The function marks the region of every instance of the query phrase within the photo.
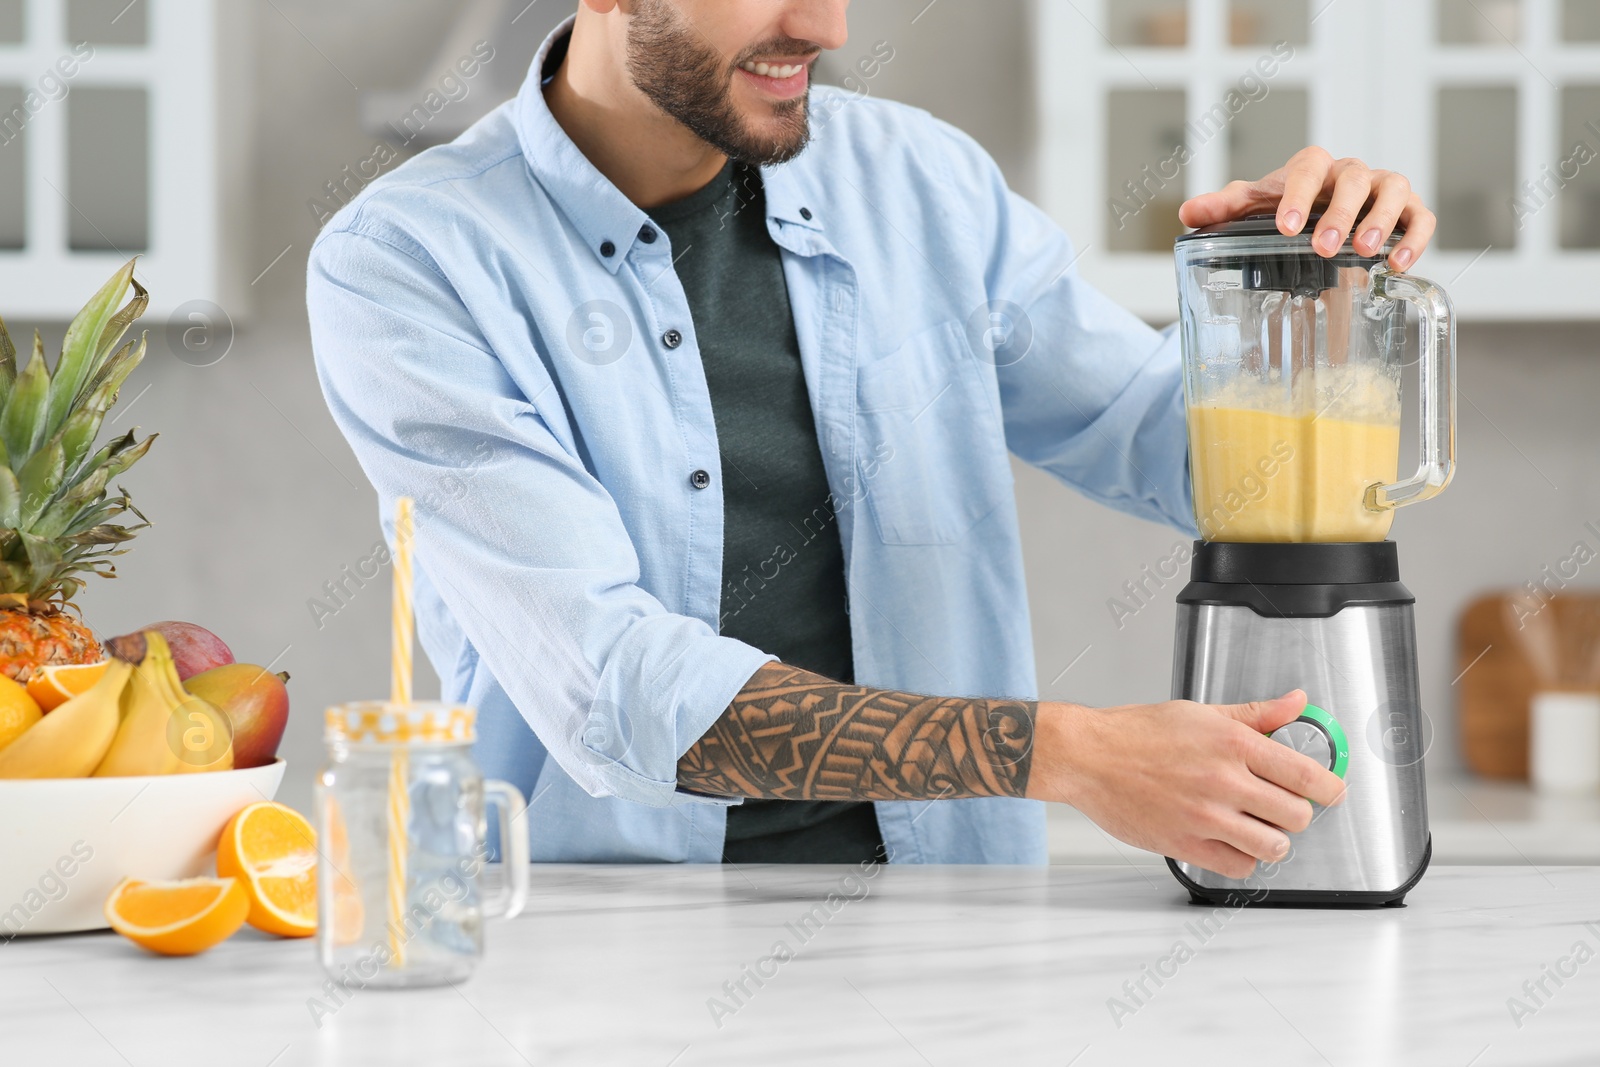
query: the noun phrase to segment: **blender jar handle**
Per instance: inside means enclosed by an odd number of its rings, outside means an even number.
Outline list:
[[[1378,266],[1370,273],[1375,294],[1415,305],[1421,320],[1422,334],[1418,366],[1421,385],[1419,396],[1419,468],[1411,478],[1388,485],[1374,484],[1366,491],[1365,506],[1372,511],[1385,511],[1434,497],[1448,485],[1454,473],[1456,453],[1456,338],[1452,304],[1444,290],[1431,281]]]
[[[484,913],[487,917],[511,918],[520,913],[525,905],[528,890],[530,858],[527,807],[524,797],[514,785],[500,780],[489,780],[484,783],[485,802],[500,808],[498,821],[501,864],[505,881],[503,891],[498,898],[485,904]]]

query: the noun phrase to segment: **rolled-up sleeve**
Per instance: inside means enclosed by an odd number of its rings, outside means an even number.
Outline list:
[[[612,496],[561,441],[542,411],[559,412],[561,403],[553,382],[540,391],[519,386],[481,334],[463,301],[425,251],[396,234],[341,229],[324,233],[312,251],[308,274],[308,308],[318,374],[330,410],[374,487],[385,516],[401,494],[417,499],[416,560],[476,651],[559,765],[588,793],[662,806],[677,794],[676,761],[718,718],[748,679],[771,656],[719,634],[704,621],[672,612],[639,585],[640,561]],[[441,495],[433,490],[470,465],[470,493]]]
[[[971,225],[986,265],[986,288],[999,323],[1027,342],[1024,352],[999,353],[997,370],[1008,446],[1020,459],[1046,470],[1097,502],[1194,533],[1179,338],[1175,327],[1160,332],[1109,300],[1080,276],[1075,266],[1079,255],[1068,236],[1044,212],[1010,190],[992,159],[969,136],[941,124],[954,149],[947,154],[951,180],[972,207]]]

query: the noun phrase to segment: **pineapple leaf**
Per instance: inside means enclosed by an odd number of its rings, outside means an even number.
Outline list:
[[[142,335],[138,341],[130,341],[100,367],[87,387],[90,396],[104,395],[108,397],[107,408],[115,403],[115,394],[132,370],[140,364],[146,352],[146,337]]]
[[[132,529],[114,524],[99,524],[81,533],[61,538],[64,543],[83,546],[107,544],[119,544],[133,539],[136,535]]]
[[[32,531],[44,537],[56,537],[68,531],[82,511],[98,502],[111,475],[106,465],[92,471],[79,482],[57,497],[29,526]]]
[[[15,472],[9,466],[0,466],[0,527],[13,530],[21,524],[20,514],[23,495]]]
[[[149,293],[137,280],[130,275],[129,280],[134,290],[134,297],[110,319],[95,358],[95,369],[101,366],[134,321],[143,315],[149,304]]]
[[[97,402],[92,398],[70,415],[56,437],[64,450],[65,472],[75,472],[95,440],[109,405]]]
[[[0,318],[0,404],[3,404],[5,395],[8,394],[16,374],[16,348],[2,318]]]
[[[130,260],[100,288],[68,326],[49,397],[44,433],[51,434],[65,421],[86,382],[90,381],[99,367],[105,333],[115,326],[118,307],[131,282],[135,261]],[[128,307],[136,314],[142,311],[147,299],[141,292]],[[112,342],[125,331],[131,318],[121,324]]]
[[[52,540],[23,531],[20,536],[28,567],[37,575],[48,574],[56,570],[62,560],[62,552],[60,546]]]
[[[71,480],[73,484],[134,444],[137,426],[124,434],[109,441],[89,459]]]
[[[17,478],[22,495],[21,508],[22,526],[29,526],[51,502],[65,473],[63,449],[59,440],[41,449],[33,455],[20,471]]]
[[[42,340],[36,332],[34,353],[26,368],[18,377],[6,401],[4,412],[0,414],[0,439],[4,444],[12,464],[27,462],[42,434],[44,413],[50,390],[51,381],[44,354]]]
[[[104,468],[108,473],[108,479],[120,476],[147,453],[159,434],[150,434],[142,441],[131,447],[119,449],[110,456]],[[133,436],[131,430],[127,437]]]

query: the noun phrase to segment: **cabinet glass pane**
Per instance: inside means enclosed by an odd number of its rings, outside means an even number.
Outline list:
[[[26,203],[25,198],[26,146],[25,119],[28,113],[22,106],[25,94],[22,86],[0,85],[0,249],[19,249],[25,246]]]
[[[1281,167],[1296,153],[1309,145],[1309,94],[1304,88],[1275,88],[1265,97],[1240,112],[1229,128],[1229,179],[1256,180]]]
[[[1505,47],[1522,39],[1522,5],[1520,0],[1438,0],[1439,38],[1442,43],[1457,45],[1499,46]]]
[[[1309,44],[1310,16],[1310,0],[1232,0],[1230,19],[1230,41],[1235,47],[1269,46],[1281,41],[1297,46]]]
[[[1437,208],[1439,223],[1437,243],[1441,248],[1480,251],[1489,245],[1502,249],[1515,245],[1516,218],[1511,207],[1516,190],[1517,90],[1510,87],[1451,87],[1439,91],[1436,151],[1438,181]]]
[[[148,93],[143,89],[80,86],[67,97],[67,163],[69,210],[69,247],[75,251],[109,251],[124,255],[145,250],[148,244],[149,124]]]
[[[96,45],[123,46],[141,46],[147,43],[147,9],[151,0],[68,0],[66,7],[66,40],[70,42],[86,41]]]
[[[1563,39],[1570,42],[1593,42],[1600,41],[1600,0],[1564,0],[1563,8],[1562,31]]]
[[[1176,215],[1185,197],[1185,175],[1180,162],[1180,146],[1185,145],[1186,93],[1182,90],[1113,90],[1107,94],[1108,141],[1106,149],[1108,206],[1107,240],[1112,252],[1171,251],[1173,240],[1184,230]]]
[[[24,21],[24,0],[0,0],[0,43],[19,43],[23,41]]]
[[[1143,47],[1184,47],[1188,39],[1187,23],[1188,7],[1186,0],[1115,0],[1107,5],[1110,22],[1109,35],[1112,43],[1118,46]]]
[[[1525,189],[1524,210],[1540,210],[1547,204],[1553,191],[1563,183],[1566,187],[1558,191],[1561,199],[1560,243],[1565,248],[1600,249],[1600,85],[1567,86],[1562,93],[1562,135],[1560,141],[1564,153],[1552,179],[1543,174],[1532,176],[1533,189]]]

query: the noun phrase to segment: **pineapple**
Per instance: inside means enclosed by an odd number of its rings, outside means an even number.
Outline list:
[[[127,550],[120,547],[148,524],[119,486],[116,495],[108,495],[107,486],[147,452],[155,435],[137,441],[134,429],[91,451],[105,415],[117,399],[118,389],[145,354],[144,338],[115,347],[148,304],[148,293],[134,278],[132,260],[101,288],[69,325],[54,372],[47,367],[42,342],[36,331],[31,359],[19,372],[15,346],[0,320],[0,673],[24,683],[39,666],[95,662],[104,657],[98,640],[78,618],[72,599],[86,584],[85,575],[116,576],[110,558]],[[130,512],[142,522],[125,526],[113,520]],[[130,286],[133,297],[122,307]]]

